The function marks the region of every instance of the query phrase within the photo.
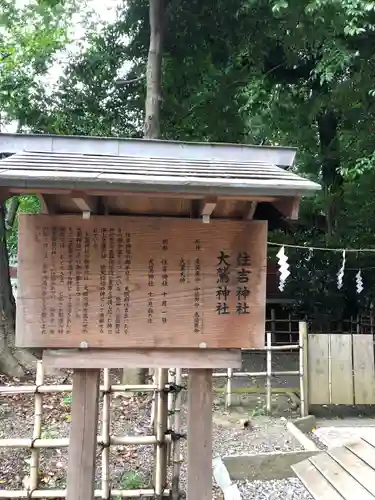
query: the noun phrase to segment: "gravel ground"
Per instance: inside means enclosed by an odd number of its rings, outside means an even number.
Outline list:
[[[266,481],[240,482],[237,483],[242,496],[243,500],[312,500],[312,498],[303,486],[299,480],[295,478],[292,478],[287,480],[279,480],[264,482]]]
[[[213,407],[213,442],[214,456],[236,455],[275,451],[290,451],[302,448],[286,430],[285,419],[267,417],[257,409],[257,416],[254,416],[254,411],[240,407],[228,413],[219,404]],[[137,488],[148,487],[152,481],[153,459],[148,446],[111,447],[110,458],[110,475],[113,488]],[[151,404],[150,396],[141,396],[133,398],[111,397],[111,435],[144,435],[151,434],[149,425]],[[32,395],[18,395],[1,396],[0,415],[0,439],[32,436],[34,405]],[[263,482],[238,482],[243,500],[290,499],[307,499],[311,498],[297,478],[288,480]],[[43,399],[43,413],[42,438],[68,437],[69,433],[70,417],[70,398],[68,393],[61,394],[44,394]],[[30,451],[0,448],[0,487],[6,489],[23,489],[23,484],[29,475]],[[59,450],[42,450],[40,463],[41,479],[40,488],[55,489],[66,488],[67,449]],[[57,377],[49,378],[46,383],[70,383],[70,379],[62,375]],[[97,462],[96,487],[100,489],[101,464],[98,450]],[[185,490],[186,472],[186,464],[182,464],[181,473],[181,487]],[[184,404],[181,416],[182,432],[186,432],[186,408]],[[17,385],[18,381],[0,378],[0,384]],[[186,457],[186,441],[181,442],[181,453]],[[220,499],[218,490],[214,488],[213,499]],[[250,419],[250,425],[244,429],[243,421]],[[114,384],[118,379],[118,374],[114,373]],[[26,383],[32,384],[34,379],[30,378]]]

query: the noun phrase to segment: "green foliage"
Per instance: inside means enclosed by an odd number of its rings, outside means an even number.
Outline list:
[[[121,489],[125,489],[132,490],[140,489],[145,487],[145,482],[144,478],[139,472],[135,471],[130,471],[128,472],[124,472],[121,477],[120,481],[120,485]]]
[[[71,406],[72,402],[72,394],[69,394],[63,398],[63,405],[69,407]]]
[[[375,119],[375,66],[373,62],[375,27],[375,2],[363,0],[206,0],[168,1],[163,69],[162,136],[168,139],[295,145],[299,150],[296,170],[322,183],[323,190],[315,199],[303,202],[299,229],[270,235],[274,240],[307,245],[345,247],[374,246],[373,207],[375,147],[374,123]],[[0,39],[5,57],[0,75],[1,108],[10,116],[20,120],[21,129],[25,126],[36,132],[141,137],[145,94],[145,75],[149,38],[148,0],[129,0],[119,11],[115,22],[99,28],[92,22],[87,24],[86,42],[79,53],[72,57],[53,94],[49,96],[40,84],[40,78],[50,66],[56,52],[66,44],[71,3],[48,0],[31,1],[31,11],[19,12],[10,0],[2,0],[6,6],[6,36]],[[290,251],[293,274],[286,292],[297,297],[299,310],[309,315],[338,315],[364,307],[354,293],[354,271],[349,271],[343,293],[336,290],[336,277],[340,256],[333,253],[319,253],[306,263],[300,251]],[[348,263],[353,269],[374,267],[371,256],[351,255]],[[365,274],[366,299],[372,299],[375,276],[369,268]],[[24,22],[29,17],[35,20],[35,24]],[[15,248],[14,236],[9,248]],[[323,218],[326,225],[317,224]]]
[[[68,26],[71,21],[71,17],[77,7],[74,0],[59,1],[55,0],[32,0],[19,4],[13,0],[0,0],[0,7],[0,74],[0,115],[3,121],[15,119],[19,121],[19,130],[28,125],[36,122],[43,108],[43,101],[46,95],[45,83],[41,80],[50,69],[58,52],[65,48],[69,40],[68,33]]]
[[[19,196],[19,200],[20,204],[18,209],[18,213],[38,213],[40,210],[40,204],[38,199],[36,196],[28,195],[23,196]],[[10,259],[12,260],[16,259],[17,255],[18,245],[18,218],[16,218],[13,226],[11,230],[7,232],[7,243]]]

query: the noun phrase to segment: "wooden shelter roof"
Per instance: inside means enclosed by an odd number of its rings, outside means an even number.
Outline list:
[[[310,181],[270,163],[247,161],[204,159],[192,159],[103,155],[69,153],[23,152],[4,159],[0,162],[0,185],[10,187],[43,188],[64,187],[84,190],[89,188],[112,189],[121,189],[134,192],[174,192],[196,194],[235,195],[300,196],[315,192],[320,186]]]
[[[213,143],[183,142],[179,141],[152,140],[121,138],[107,138],[103,137],[25,134],[18,134],[0,133],[0,154],[14,154],[23,151],[90,154],[122,156],[131,156],[191,159],[213,159],[220,160],[266,162],[282,167],[289,167],[293,165],[296,152],[296,148],[245,145],[237,144]]]
[[[320,186],[288,170],[293,165],[296,152],[294,148],[150,140],[48,135],[10,134],[0,133],[0,186],[2,199],[18,194],[31,193],[39,196],[44,213],[71,214],[89,211],[94,213],[182,217],[202,217],[269,220],[271,227],[280,227],[280,217],[297,218],[300,196],[313,194]]]

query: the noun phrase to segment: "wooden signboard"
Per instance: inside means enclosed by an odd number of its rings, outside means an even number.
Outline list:
[[[199,348],[259,348],[264,345],[266,274],[266,245],[267,223],[262,221],[229,221],[213,220],[205,225],[201,220],[141,217],[109,216],[93,216],[87,220],[77,216],[21,215],[19,228],[18,286],[16,344],[20,347],[63,348],[91,347],[112,348]]]

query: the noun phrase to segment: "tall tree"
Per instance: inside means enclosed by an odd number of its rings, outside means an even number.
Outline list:
[[[319,216],[322,211],[326,216],[326,231],[310,230],[301,233],[304,242],[339,244],[343,241],[350,245],[365,238],[369,226],[365,217],[362,224],[347,212],[356,208],[353,196],[357,183],[354,177],[368,169],[370,177],[375,161],[375,136],[372,132],[375,117],[374,92],[375,69],[373,62],[375,2],[362,0],[232,0],[182,0],[168,2],[164,21],[174,28],[164,31],[162,67],[164,97],[160,111],[163,138],[171,139],[296,145],[299,150],[297,168],[322,181],[325,190],[309,207]],[[144,76],[150,50],[150,4],[148,0],[129,0],[114,23],[90,36],[88,46],[69,65],[53,100],[39,102],[39,121],[29,122],[35,130],[47,132],[142,136],[143,117],[152,116],[145,113],[146,91]],[[147,126],[151,136],[158,120],[151,121]],[[120,85],[114,84],[119,75],[126,82]],[[358,230],[349,232],[346,227],[354,225]],[[291,241],[297,236],[288,234]],[[364,215],[357,205],[358,214]]]
[[[54,55],[66,45],[68,22],[74,7],[74,2],[61,2],[57,0],[32,0],[21,7],[17,7],[17,3],[12,0],[1,0],[0,29],[0,123],[18,120],[18,129],[21,130],[25,124],[38,120],[34,113],[41,114],[39,105],[44,94],[41,78],[47,74],[53,62]],[[14,345],[15,327],[15,304],[10,279],[6,228],[7,206],[13,213],[8,215],[8,225],[14,217],[14,210],[19,204],[14,202],[6,203],[6,194],[3,190],[0,197],[0,371],[11,376],[23,376],[24,368],[29,366],[33,359],[32,354],[28,351],[16,349]]]
[[[161,137],[160,110],[162,99],[162,63],[163,43],[165,27],[166,7],[166,0],[149,0],[149,25],[150,29],[149,40],[149,45],[146,76],[146,96],[145,103],[144,136],[145,139],[157,139]],[[148,373],[148,369],[133,370],[125,370],[123,376],[123,383],[133,380],[137,383],[145,383]]]
[[[144,139],[159,139],[161,134],[160,119],[160,109],[162,98],[161,92],[162,82],[162,56],[166,14],[165,10],[166,6],[165,4],[166,0],[150,0],[149,11],[150,36],[146,76],[147,80],[147,87],[145,107],[144,134]]]

